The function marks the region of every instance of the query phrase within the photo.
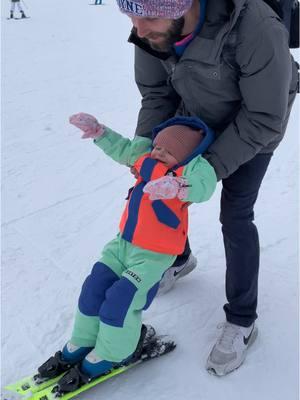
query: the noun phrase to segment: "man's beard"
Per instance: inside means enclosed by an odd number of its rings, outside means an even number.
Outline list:
[[[164,33],[159,33],[153,35],[159,37],[163,39],[160,43],[155,43],[151,41],[151,37],[148,39],[147,37],[143,38],[150,46],[153,49],[159,51],[167,52],[171,50],[173,45],[178,41],[181,40],[182,37],[181,37],[184,24],[184,17],[180,18],[172,21],[172,23],[169,29]],[[138,33],[137,32],[135,28],[133,29],[135,33],[136,34]]]

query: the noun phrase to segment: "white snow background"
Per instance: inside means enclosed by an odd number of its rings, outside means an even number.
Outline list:
[[[24,20],[5,20],[9,13],[9,0],[2,2],[2,186],[2,387],[30,373],[65,343],[69,337],[75,308],[82,282],[99,256],[103,245],[115,236],[128,187],[134,182],[129,170],[113,162],[88,140],[80,140],[80,131],[68,124],[68,116],[83,110],[95,115],[102,122],[129,137],[133,137],[140,101],[133,75],[133,46],[127,42],[131,21],[118,11],[114,1],[106,0],[102,6],[88,6],[88,0],[26,1],[25,12],[32,18]],[[222,308],[225,301],[224,280],[225,268],[223,244],[218,219],[219,212],[220,184],[211,201],[190,207],[190,238],[192,249],[198,260],[198,268],[190,275],[180,281],[172,292],[155,300],[151,308],[144,315],[145,322],[153,324],[159,333],[172,333],[179,345],[173,353],[132,370],[81,395],[80,399],[207,400],[223,399],[238,400],[298,400],[298,330],[298,259],[299,153],[299,97],[293,110],[286,136],[273,158],[262,187],[256,209],[256,222],[260,232],[261,248],[258,319],[259,335],[242,368],[225,377],[217,378],[208,374],[204,367],[207,356],[219,332],[215,327],[225,319]]]

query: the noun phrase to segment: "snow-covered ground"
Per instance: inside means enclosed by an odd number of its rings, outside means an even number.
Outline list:
[[[134,181],[127,169],[112,162],[90,142],[81,140],[79,131],[67,123],[69,115],[79,111],[91,112],[101,121],[129,137],[133,136],[140,99],[133,78],[133,46],[126,42],[130,26],[129,19],[118,12],[114,1],[106,0],[103,6],[88,6],[88,0],[27,1],[25,10],[32,18],[24,20],[7,20],[9,0],[2,4],[3,49],[2,78],[2,178],[3,184],[2,207],[2,386],[30,373],[69,338],[73,314],[82,281],[99,255],[103,245],[115,235],[127,188]],[[256,219],[261,239],[261,267],[259,291],[259,335],[242,368],[222,379],[209,375],[204,368],[206,357],[217,335],[216,325],[223,320],[224,286],[224,253],[218,220],[220,188],[209,202],[191,208],[190,241],[200,265],[195,272],[178,283],[176,290],[154,301],[153,306],[145,314],[145,321],[154,325],[159,332],[173,333],[179,346],[172,354],[131,371],[85,394],[82,399],[165,399],[210,400],[214,399],[249,400],[298,400],[298,310],[299,120],[299,97],[292,113],[287,134],[274,157],[262,187],[256,210]]]

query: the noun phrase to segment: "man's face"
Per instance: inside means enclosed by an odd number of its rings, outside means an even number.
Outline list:
[[[151,18],[131,17],[132,22],[134,27],[134,31],[136,35],[143,39],[147,41],[151,47],[155,50],[162,51],[168,51],[172,48],[173,44],[180,40],[184,24],[184,18],[182,17],[176,20],[165,19]]]

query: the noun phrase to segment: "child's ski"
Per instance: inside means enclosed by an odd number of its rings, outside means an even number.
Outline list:
[[[36,375],[32,375],[24,378],[12,384],[6,386],[5,389],[13,392],[17,393],[22,396],[26,396],[30,393],[34,394],[35,393],[44,389],[54,384],[61,378],[63,374],[60,374],[60,375],[52,379],[43,381],[40,381],[36,379]]]
[[[5,387],[5,389],[16,393],[22,396],[26,396],[26,398],[31,395],[30,399],[33,394],[40,392],[47,388],[56,384],[65,373],[64,371],[57,376],[51,379],[45,379],[40,377],[39,373],[34,373],[36,374],[23,378],[16,382]],[[143,342],[143,351],[149,344],[149,343],[158,338],[155,331],[153,327],[149,325],[146,325],[146,333]]]
[[[59,383],[53,385],[26,398],[26,400],[68,400],[93,387],[117,375],[121,374],[145,361],[151,360],[151,359],[159,357],[170,352],[175,349],[176,345],[168,336],[158,336],[153,338],[153,339],[148,345],[143,348],[143,351],[139,359],[132,363],[112,370],[112,371],[107,374],[97,378],[83,385],[74,391],[66,393],[62,392],[60,389]],[[73,371],[76,375],[76,366]],[[66,375],[70,374],[71,370]]]

